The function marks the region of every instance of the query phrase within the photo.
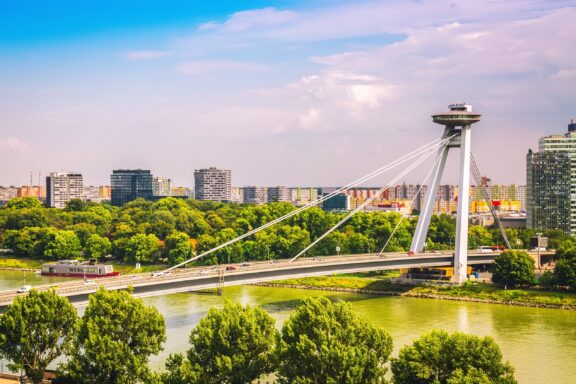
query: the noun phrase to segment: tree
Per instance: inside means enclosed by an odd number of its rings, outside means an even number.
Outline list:
[[[493,266],[493,270],[492,281],[497,284],[507,287],[512,287],[520,285],[531,285],[535,278],[534,269],[535,260],[524,251],[508,250],[496,256]]]
[[[97,234],[93,234],[86,240],[85,252],[85,256],[89,258],[93,258],[98,259],[110,253],[111,249],[111,243],[109,239],[105,237],[100,236]]]
[[[312,384],[335,383],[386,383],[385,374],[387,369],[384,365],[392,352],[392,339],[387,333],[355,315],[347,303],[333,303],[325,297],[305,298],[282,327],[282,340],[279,353],[279,382],[284,384],[291,383],[308,383]]]
[[[165,372],[160,373],[160,382],[164,384],[181,384],[198,383],[200,382],[199,373],[200,369],[194,369],[185,355],[180,353],[175,354],[170,354],[165,364]]]
[[[159,243],[158,238],[152,234],[147,235],[141,234],[136,234],[129,239],[124,250],[124,258],[126,262],[152,262],[158,251]]]
[[[480,338],[476,336],[459,333],[449,334],[444,331],[434,331],[421,337],[408,346],[403,347],[400,351],[398,358],[392,360],[391,369],[393,373],[393,382],[399,384],[515,384],[513,367],[507,362],[502,362],[502,355],[498,346],[491,337]]]
[[[74,231],[66,230],[57,231],[51,239],[47,242],[44,253],[48,257],[57,260],[78,257],[81,253],[81,243]]]
[[[84,211],[86,207],[86,203],[77,197],[66,202],[66,208],[65,208],[67,211],[76,212]]]
[[[212,308],[191,333],[190,338],[191,348],[187,354],[190,365],[196,372],[198,383],[207,384],[211,383],[236,384],[250,383],[264,374],[273,372],[275,367],[274,353],[279,334],[275,327],[275,320],[265,311],[257,307],[243,306],[228,302],[220,309]]]
[[[10,369],[17,370],[22,367],[26,375],[35,383],[41,383],[44,372],[49,363],[66,351],[74,334],[74,328],[77,321],[76,311],[68,299],[57,295],[53,290],[42,292],[31,290],[27,296],[18,296],[0,319],[0,354],[13,362]]]
[[[19,198],[14,198],[8,201],[6,205],[7,208],[12,209],[35,208],[42,208],[42,203],[35,197],[17,197]]]
[[[109,291],[101,288],[89,297],[89,303],[80,322],[77,336],[72,346],[68,361],[61,368],[66,376],[78,384],[109,384],[146,383],[150,373],[148,366],[148,356],[158,354],[162,349],[162,345],[166,339],[165,320],[156,308],[145,305],[141,299],[134,298],[129,291]]]
[[[576,256],[572,257],[564,257],[559,259],[556,264],[554,272],[555,282],[560,286],[566,286],[576,290]]]

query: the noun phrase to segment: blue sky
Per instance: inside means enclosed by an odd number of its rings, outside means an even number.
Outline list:
[[[474,128],[473,150],[483,172],[499,183],[524,183],[525,154],[543,134],[564,133],[568,120],[576,114],[576,53],[575,0],[503,0],[282,1],[201,2],[197,1],[3,1],[0,5],[0,185],[28,183],[29,172],[67,170],[83,173],[87,184],[106,184],[113,168],[147,168],[159,176],[172,177],[178,185],[193,185],[193,169],[214,166],[233,169],[233,185],[340,185],[386,163],[441,134],[441,129],[430,122],[430,113],[443,110],[449,102],[467,101],[483,114],[483,121]],[[424,168],[406,179],[415,183],[427,172]],[[455,165],[444,181],[455,182]]]

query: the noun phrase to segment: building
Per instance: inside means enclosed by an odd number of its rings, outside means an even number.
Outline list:
[[[98,202],[101,200],[99,196],[99,193],[100,187],[94,186],[85,186],[83,187],[82,196],[82,200],[87,201],[91,201]]]
[[[527,158],[527,181],[526,200],[527,222],[528,228],[543,229],[561,229],[570,234],[576,235],[576,126],[572,120],[568,126],[568,132],[563,135],[552,135],[539,138],[539,150],[536,154],[529,151]],[[556,159],[559,163],[553,164]],[[551,215],[560,216],[555,218]],[[543,205],[551,204],[547,207]]]
[[[173,195],[172,194],[172,181],[170,178],[160,177],[153,177],[153,195],[156,196],[161,196],[165,197]]]
[[[222,170],[213,167],[206,169],[194,170],[195,186],[195,196],[197,200],[205,200],[212,201],[229,202],[232,200],[231,185],[231,170]]]
[[[138,169],[136,170],[113,170],[111,177],[111,204],[115,206],[121,206],[129,202],[138,198],[151,199],[153,195],[153,177],[150,170],[144,170]]]
[[[103,200],[110,200],[111,198],[111,187],[109,186],[100,186],[99,189],[98,193],[98,197]]]
[[[527,157],[527,202],[526,213],[527,219],[526,223],[527,227],[539,230],[548,229],[560,229],[566,233],[576,234],[576,220],[573,201],[571,201],[571,191],[574,186],[572,171],[573,157],[568,151],[544,150],[537,152],[529,151]]]
[[[267,190],[267,201],[268,203],[273,202],[287,202],[290,200],[289,197],[289,191],[287,187],[283,186],[278,186],[274,187],[268,187]]]
[[[267,194],[266,187],[248,186],[243,188],[244,191],[243,196],[243,203],[250,204],[263,204],[267,202]]]
[[[345,193],[339,193],[322,202],[322,209],[329,211],[347,211],[351,209],[351,197]],[[324,197],[329,194],[323,194]]]
[[[43,200],[46,196],[45,192],[45,188],[39,185],[38,186],[34,186],[30,185],[32,186],[26,186],[18,187],[17,190],[17,196],[15,197],[35,197],[41,200]]]
[[[194,192],[191,188],[185,187],[172,187],[170,196],[176,197],[189,198],[194,198]]]
[[[5,205],[8,201],[18,196],[17,195],[18,188],[14,186],[10,186],[8,187],[0,187],[0,206],[1,206]]]
[[[318,188],[312,187],[294,187],[289,189],[289,199],[294,205],[299,206],[303,206],[309,203],[318,199]]]
[[[46,178],[46,206],[56,208],[64,208],[69,200],[74,199],[82,199],[83,187],[83,179],[81,174],[61,172],[52,172]]]

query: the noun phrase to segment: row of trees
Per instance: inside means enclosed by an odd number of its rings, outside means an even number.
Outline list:
[[[503,287],[529,286],[537,284],[546,288],[565,288],[576,289],[576,242],[570,240],[561,244],[557,250],[557,261],[554,270],[544,272],[540,278],[536,280],[535,269],[535,260],[529,255],[523,251],[508,250],[500,254],[495,258],[492,270],[492,281],[497,284]]]
[[[39,292],[32,290],[28,296],[17,298],[0,319],[0,354],[12,361],[12,369],[22,367],[33,383],[40,383],[46,366],[61,354],[66,355],[66,361],[60,365],[58,383],[96,384],[149,383],[179,384],[190,383],[213,384],[244,384],[271,375],[280,383],[371,383],[387,383],[387,362],[391,362],[392,382],[399,384],[516,384],[511,365],[503,361],[500,349],[491,337],[481,338],[460,333],[449,334],[443,331],[435,331],[402,348],[397,358],[390,359],[393,345],[389,334],[355,315],[347,303],[334,303],[326,298],[306,298],[295,309],[280,331],[276,328],[274,319],[261,308],[228,303],[221,309],[211,309],[189,335],[190,348],[186,354],[170,354],[164,372],[154,373],[148,367],[148,358],[161,350],[166,337],[164,319],[155,308],[145,306],[141,300],[133,298],[128,291],[107,291],[102,288],[91,296],[84,315],[79,319],[75,310],[66,298],[59,297],[53,291]]]
[[[118,259],[128,262],[165,262],[175,264],[187,258],[195,252],[200,253],[294,210],[293,204],[277,202],[258,206],[185,200],[168,197],[155,202],[138,199],[122,207],[71,200],[65,209],[44,208],[36,198],[14,198],[0,212],[0,240],[3,247],[13,249],[17,255],[46,259],[83,258],[98,258],[110,253]],[[248,260],[261,260],[292,257],[343,218],[345,214],[327,212],[315,207],[298,214],[243,241],[214,253],[205,262],[210,264]],[[310,255],[333,255],[338,248],[341,253],[360,253],[380,251],[389,239],[395,227],[399,225],[392,239],[387,244],[386,251],[406,251],[409,247],[416,222],[416,218],[404,219],[398,213],[360,212],[310,250]],[[453,249],[455,234],[455,219],[449,215],[440,215],[432,217],[426,245],[427,249]],[[495,229],[488,229],[481,226],[471,226],[469,232],[469,247],[502,244],[501,234]],[[507,235],[512,243],[521,247],[527,247],[534,230],[507,229]],[[557,231],[547,231],[551,247],[564,240],[564,235]]]

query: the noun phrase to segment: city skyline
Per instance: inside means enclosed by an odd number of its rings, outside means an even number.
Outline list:
[[[111,171],[118,168],[152,169],[155,174],[171,178],[176,185],[192,185],[194,169],[212,166],[233,170],[234,185],[341,185],[441,135],[429,116],[452,102],[467,101],[484,117],[473,130],[472,149],[483,173],[499,184],[525,184],[525,154],[542,135],[563,134],[574,111],[576,70],[573,51],[565,48],[576,42],[572,20],[576,14],[575,1],[532,1],[460,2],[437,0],[425,2],[375,1],[281,1],[220,2],[217,6],[172,0],[159,6],[150,2],[101,2],[91,5],[62,0],[58,5],[37,3],[32,10],[22,4],[4,4],[0,22],[0,185],[29,185],[29,171],[44,174],[61,169],[84,174],[86,185],[106,185]],[[449,166],[444,183],[456,183],[456,166]],[[422,168],[406,182],[420,183],[427,170]]]

